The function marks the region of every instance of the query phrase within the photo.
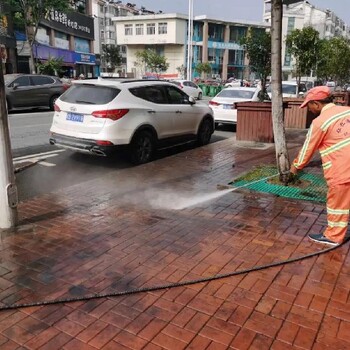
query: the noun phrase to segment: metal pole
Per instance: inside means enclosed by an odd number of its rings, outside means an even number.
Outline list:
[[[10,138],[8,123],[8,118],[6,104],[5,90],[3,72],[2,63],[0,60],[0,229],[7,229],[15,227],[17,223],[17,206],[18,202],[17,187],[16,188],[12,156]]]
[[[191,41],[191,12],[192,8],[191,4],[191,0],[189,0],[188,6],[189,4],[188,13],[188,26],[187,45],[187,70],[186,79],[189,80],[190,80],[190,59]]]
[[[190,0],[191,4],[191,11],[190,26],[191,30],[190,31],[190,80],[192,80],[192,72],[193,54],[193,27],[194,9],[194,0]]]

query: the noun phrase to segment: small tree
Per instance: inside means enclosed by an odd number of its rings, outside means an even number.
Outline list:
[[[328,80],[329,79],[336,81],[340,85],[349,81],[350,79],[350,49],[349,42],[344,38],[340,38],[336,37],[329,40],[323,40],[320,42],[319,57],[316,71],[318,78],[324,79]]]
[[[184,78],[186,75],[187,71],[186,67],[182,64],[182,65],[176,68],[176,69],[180,75],[181,79],[185,79]]]
[[[107,65],[107,71],[114,72],[116,68],[120,66],[122,62],[122,58],[120,53],[119,46],[111,45],[102,45],[102,56],[104,61]]]
[[[39,23],[44,19],[48,12],[52,9],[59,11],[65,11],[69,9],[70,0],[4,0],[11,8],[13,13],[15,13],[15,18],[23,24],[25,31],[26,36],[30,49],[30,56],[29,65],[31,74],[36,72],[34,57],[34,48],[35,40],[39,26]]]
[[[312,70],[316,70],[317,59],[319,56],[318,52],[319,44],[319,32],[311,27],[306,27],[302,29],[295,29],[287,36],[286,41],[286,49],[289,54],[294,58],[295,62],[295,71],[296,75],[297,85],[298,87],[300,85],[301,77],[310,75]]]
[[[209,62],[199,62],[195,67],[195,71],[200,74],[203,75],[204,73],[207,77],[209,75],[212,69],[211,66]]]
[[[52,58],[50,57],[47,61],[43,63],[39,62],[37,65],[38,71],[40,74],[55,75],[60,76],[63,72],[64,71],[62,68],[63,63],[63,59],[61,58]]]
[[[271,72],[271,36],[269,32],[257,32],[249,30],[247,36],[241,40],[241,44],[244,45],[249,60],[249,64],[251,68],[258,76],[261,81],[261,92],[259,95],[259,100],[262,101],[269,98],[266,91],[266,81]]]
[[[169,67],[169,64],[164,56],[159,55],[155,50],[151,49],[145,49],[147,50],[140,51],[136,53],[137,61],[133,64],[136,66],[143,68],[145,71],[148,70],[152,73],[155,73],[158,79],[162,72],[166,72]]]

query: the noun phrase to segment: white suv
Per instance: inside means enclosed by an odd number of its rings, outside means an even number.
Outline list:
[[[146,163],[151,160],[155,150],[173,144],[178,144],[194,140],[200,145],[208,144],[214,131],[214,120],[211,109],[205,105],[196,104],[194,99],[186,94],[173,84],[160,81],[96,79],[76,81],[56,102],[51,132],[50,143],[62,147],[103,156],[107,155],[119,148],[127,146],[132,161],[136,164]]]

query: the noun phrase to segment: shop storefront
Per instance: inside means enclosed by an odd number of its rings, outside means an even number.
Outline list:
[[[92,77],[96,76],[96,58],[94,54],[90,52],[92,47],[92,42],[94,39],[94,27],[93,18],[73,11],[66,14],[56,11],[51,11],[46,19],[41,22],[36,38],[36,43],[33,48],[34,59],[38,62],[43,62],[51,58],[58,58],[62,59],[63,65],[64,75],[73,79],[83,73],[85,77]]]

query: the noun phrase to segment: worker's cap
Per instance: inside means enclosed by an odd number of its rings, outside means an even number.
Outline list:
[[[326,86],[317,86],[319,87],[315,87],[309,90],[306,96],[304,101],[300,107],[300,108],[304,108],[310,101],[318,101],[323,100],[331,96],[331,90]]]

